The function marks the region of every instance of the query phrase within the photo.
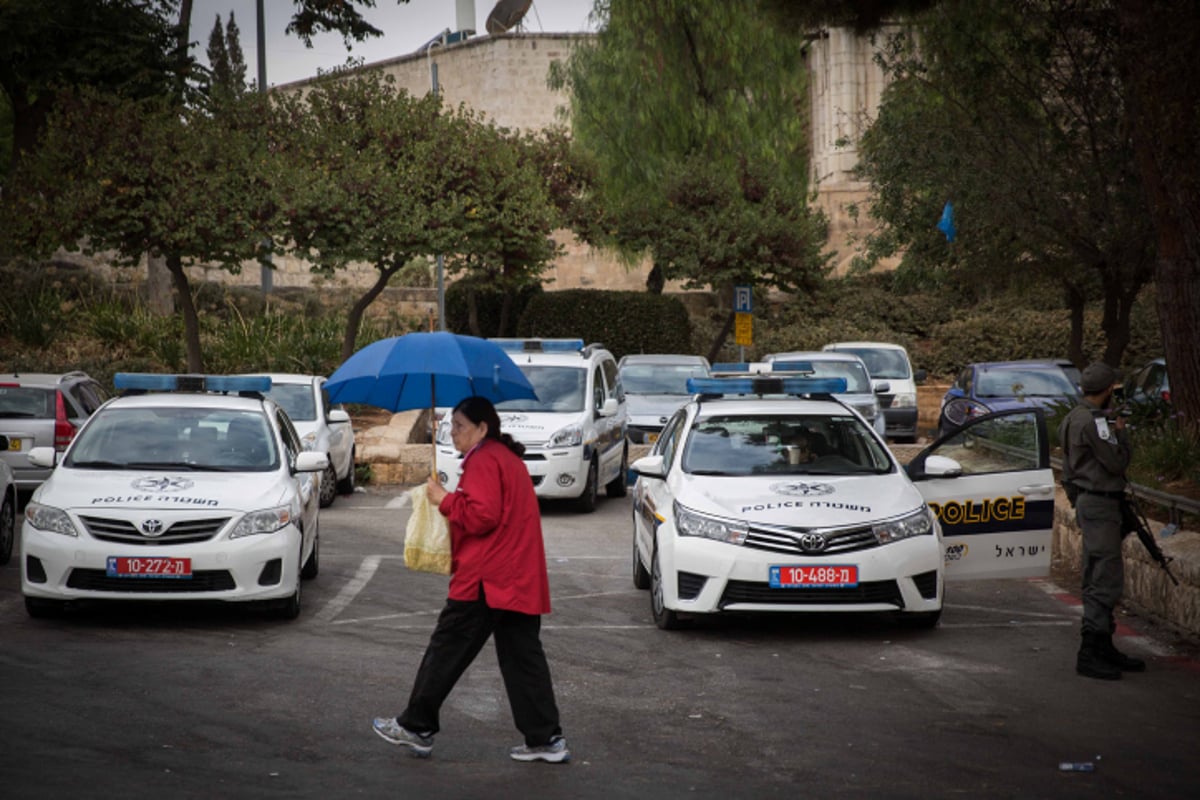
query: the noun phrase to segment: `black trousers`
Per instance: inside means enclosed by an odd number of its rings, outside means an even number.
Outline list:
[[[545,745],[562,733],[549,668],[540,639],[540,616],[488,608],[481,589],[480,599],[470,602],[447,599],[419,668],[406,710],[396,719],[408,730],[423,734],[437,733],[440,708],[461,676],[474,660],[489,637],[493,635],[499,665],[515,724],[529,746]]]

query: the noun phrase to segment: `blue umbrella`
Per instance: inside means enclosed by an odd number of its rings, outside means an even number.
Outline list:
[[[495,343],[481,338],[442,332],[408,334],[377,341],[352,354],[330,377],[325,385],[331,403],[359,403],[394,411],[428,408],[439,406],[453,406],[466,397],[478,395],[495,402],[520,398],[537,399],[529,381],[507,354]]]

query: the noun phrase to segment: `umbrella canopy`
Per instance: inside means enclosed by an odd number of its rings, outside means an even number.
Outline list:
[[[443,332],[413,333],[377,341],[356,352],[333,373],[325,385],[332,403],[360,403],[394,411],[455,405],[464,398],[476,395],[487,398],[494,403],[510,399],[537,397],[528,380],[507,354],[496,343],[480,338]]]

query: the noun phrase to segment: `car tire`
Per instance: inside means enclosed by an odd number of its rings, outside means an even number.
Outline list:
[[[595,510],[598,496],[598,464],[594,457],[590,462],[583,492],[575,502],[575,509],[582,513],[590,513]]]
[[[0,510],[0,565],[5,565],[10,561],[14,547],[16,532],[16,502],[13,496],[5,494]]]
[[[332,505],[338,493],[337,478],[334,466],[330,463],[328,467],[322,472],[320,480],[319,507],[326,508]]]
[[[681,628],[681,621],[678,614],[674,611],[665,607],[663,596],[663,587],[661,570],[657,546],[653,551],[650,578],[650,597],[652,616],[657,627],[663,630],[675,630]]]
[[[353,494],[355,487],[356,470],[355,467],[355,451],[352,449],[349,461],[349,467],[346,477],[337,482],[337,491],[341,494],[346,495]]]
[[[651,577],[649,572],[643,564],[637,544],[636,533],[636,522],[635,524],[632,553],[632,567],[633,583],[636,589],[643,590],[649,589],[651,585]]]
[[[317,577],[319,573],[319,560],[320,536],[319,529],[314,538],[313,548],[308,558],[304,563],[300,573],[300,577],[305,580],[310,580]]]
[[[65,608],[65,602],[41,598],[25,597],[24,599],[27,612],[30,617],[37,619],[45,619],[58,617],[62,614]]]
[[[623,448],[619,472],[617,476],[610,482],[606,486],[606,495],[610,498],[619,498],[627,496],[628,490],[627,480],[628,470],[628,444],[626,443]]]

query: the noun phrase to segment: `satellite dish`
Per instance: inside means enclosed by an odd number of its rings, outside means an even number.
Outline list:
[[[499,0],[488,16],[485,25],[486,31],[492,35],[497,35],[505,32],[517,25],[525,15],[532,4],[532,0]]]

